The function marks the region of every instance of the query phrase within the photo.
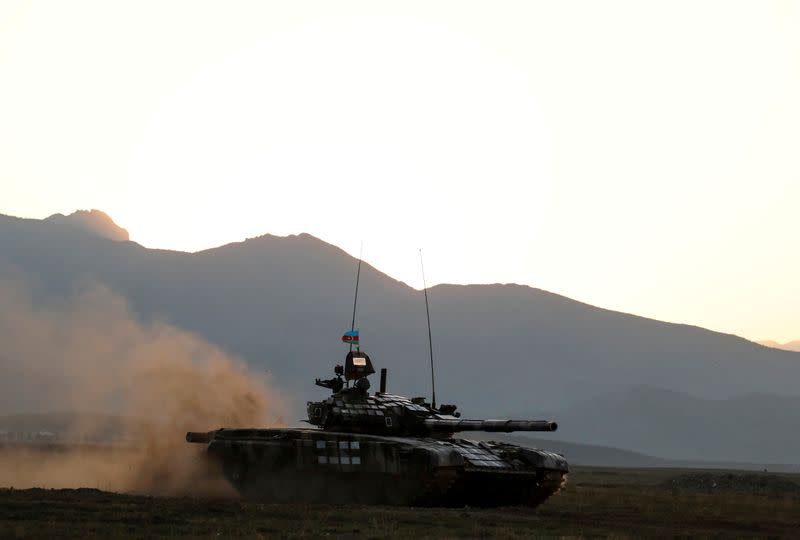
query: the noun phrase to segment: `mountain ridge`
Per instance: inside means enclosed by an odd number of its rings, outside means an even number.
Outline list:
[[[751,393],[724,399],[699,398],[685,393],[649,385],[637,385],[617,393],[611,393],[578,402],[558,413],[562,428],[557,435],[565,441],[582,442],[587,436],[594,444],[622,447],[648,455],[669,456],[675,459],[695,461],[707,461],[711,450],[715,461],[777,463],[796,462],[800,451],[800,439],[796,435],[800,429],[800,396]],[[663,425],[674,424],[669,431],[662,430]],[[759,460],[750,460],[756,454]]]
[[[677,323],[669,323],[597,307],[527,285],[507,284],[457,285],[440,284],[429,289],[437,374],[437,398],[459,404],[465,417],[539,416],[536,411],[551,411],[569,435],[568,425],[581,426],[576,418],[564,423],[559,416],[578,404],[608,394],[625,394],[631,387],[644,384],[707,399],[728,399],[748,393],[799,395],[794,381],[800,380],[800,353],[767,348],[740,337]],[[351,322],[356,260],[339,247],[307,234],[284,236],[265,235],[195,253],[149,249],[132,242],[119,242],[35,220],[0,218],[0,268],[15,268],[35,281],[38,297],[68,298],[76,282],[100,282],[123,296],[141,320],[162,320],[195,333],[245,360],[256,370],[268,369],[285,390],[293,416],[302,417],[306,399],[317,399],[321,390],[313,386],[313,378],[325,376],[346,351],[338,339]],[[362,333],[362,344],[379,366],[389,368],[389,391],[417,396],[431,389],[423,293],[365,263],[362,268],[357,321]],[[727,459],[726,448],[700,432],[698,441]],[[761,462],[759,448],[751,447],[735,454],[749,462]],[[768,444],[779,444],[782,436],[771,418],[762,419],[770,428]],[[665,436],[683,437],[681,425],[664,425]],[[626,419],[626,423],[647,422],[645,416]],[[703,419],[712,425],[721,419],[712,415]],[[784,411],[785,415],[800,417],[800,410]],[[595,434],[580,442],[594,443]],[[9,393],[22,391],[11,384]]]
[[[499,282],[493,283],[473,283],[463,284],[443,283],[427,288],[430,290],[441,287],[519,287],[540,293],[553,296],[597,310],[633,317],[649,321],[654,321],[664,324],[697,329],[739,339],[767,347],[794,352],[800,352],[800,339],[782,344],[771,340],[753,341],[736,334],[708,329],[701,326],[687,323],[674,322],[640,315],[630,312],[615,310],[598,306],[557,293],[526,284]],[[180,250],[140,247],[153,251],[191,255],[200,255],[214,253],[229,249],[244,248],[270,241],[295,239],[305,241],[311,241],[349,259],[354,258],[342,248],[306,232],[278,235],[266,233],[194,252]],[[58,216],[69,218],[81,215],[101,216],[112,224],[123,231],[126,236],[125,240],[129,240],[128,231],[118,226],[108,214],[100,210],[78,210],[67,216],[59,213],[51,215],[43,220],[24,218],[0,214],[0,217],[46,222],[51,221]],[[417,291],[421,291],[397,279],[362,260],[362,265],[366,266],[388,279]],[[107,238],[111,237],[86,227],[87,232],[94,233]]]
[[[793,340],[788,342],[782,343],[772,340],[761,340],[755,342],[764,346],[781,350],[796,352],[800,352],[800,340]]]

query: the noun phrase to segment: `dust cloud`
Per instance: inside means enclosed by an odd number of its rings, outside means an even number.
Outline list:
[[[21,413],[39,413],[33,418],[60,419],[56,443],[0,441],[0,487],[86,487],[153,494],[224,493],[229,489],[213,466],[204,459],[205,445],[185,443],[186,431],[206,431],[220,427],[279,425],[284,411],[281,398],[264,373],[254,373],[244,364],[201,338],[164,322],[139,322],[124,299],[103,285],[85,284],[69,296],[41,301],[40,287],[26,277],[0,277],[0,430],[12,433],[5,425],[19,420]]]

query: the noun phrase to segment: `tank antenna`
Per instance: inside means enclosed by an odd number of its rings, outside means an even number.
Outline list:
[[[432,397],[432,408],[436,410],[435,384],[434,367],[432,343],[429,308],[426,282],[425,281],[424,267],[422,255],[422,248],[419,249],[423,283],[423,288],[425,301],[427,321],[429,344],[429,348],[431,371]]]
[[[360,247],[357,271],[355,290],[353,309],[352,319],[351,324],[351,331],[355,331],[356,308],[357,304],[358,290],[360,278],[360,271],[362,259],[363,249],[363,240]],[[352,351],[352,343],[350,343],[350,351]]]

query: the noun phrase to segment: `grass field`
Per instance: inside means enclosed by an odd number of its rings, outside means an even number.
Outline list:
[[[465,537],[480,538],[578,537],[745,537],[800,538],[800,490],[784,489],[800,484],[798,475],[749,475],[750,482],[739,479],[742,486],[716,491],[715,487],[673,488],[671,481],[684,474],[697,475],[698,471],[667,469],[629,469],[575,468],[566,489],[537,509],[518,508],[484,509],[439,509],[325,505],[274,505],[238,500],[186,498],[163,498],[108,493],[95,490],[0,490],[0,538],[113,537],[210,537],[316,538],[320,537],[415,538]],[[723,478],[721,471],[713,471],[713,478]]]

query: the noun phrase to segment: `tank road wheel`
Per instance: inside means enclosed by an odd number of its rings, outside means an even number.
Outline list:
[[[281,503],[297,502],[299,500],[306,500],[304,490],[304,484],[299,476],[295,474],[279,473],[271,473],[265,470],[261,476],[259,484],[263,485],[262,489],[267,489],[270,500]]]
[[[394,506],[403,506],[410,505],[413,500],[414,490],[409,484],[408,479],[404,478],[400,475],[385,475],[382,482],[382,503]]]
[[[245,480],[247,477],[247,468],[246,464],[238,460],[228,458],[223,461],[223,473],[225,477],[238,492],[244,496],[249,496]]]
[[[333,482],[330,476],[321,472],[311,472],[305,471],[298,474],[295,480],[297,487],[298,500],[309,503],[324,503],[334,499],[329,498],[332,491],[331,483]]]
[[[566,474],[559,471],[538,471],[536,486],[532,489],[524,503],[528,507],[537,507],[543,503],[551,496],[559,491],[566,482]]]

